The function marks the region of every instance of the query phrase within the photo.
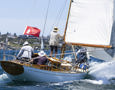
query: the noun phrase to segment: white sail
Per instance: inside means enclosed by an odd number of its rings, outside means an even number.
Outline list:
[[[70,13],[69,17],[68,24],[65,36],[65,42],[67,43],[82,44],[99,45],[106,45],[104,46],[110,45],[110,41],[112,28],[113,20],[113,0],[73,0],[72,4],[71,5]]]

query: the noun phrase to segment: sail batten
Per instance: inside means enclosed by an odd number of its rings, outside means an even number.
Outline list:
[[[70,13],[69,17],[68,24],[65,36],[65,42],[78,45],[78,44],[87,46],[106,47],[110,47],[110,42],[112,29],[113,19],[113,0],[73,0],[72,4],[71,5]]]

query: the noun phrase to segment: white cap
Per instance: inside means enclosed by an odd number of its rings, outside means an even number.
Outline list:
[[[24,46],[29,44],[28,41],[25,41],[23,45]]]
[[[47,54],[43,51],[41,51],[37,54],[40,56],[45,56]]]

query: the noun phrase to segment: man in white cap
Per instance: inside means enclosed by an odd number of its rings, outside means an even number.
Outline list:
[[[46,64],[48,60],[46,56],[46,53],[44,51],[40,51],[38,54],[39,56],[30,62],[33,62],[33,64],[44,65]]]
[[[60,37],[61,37],[59,33],[58,35],[58,28],[56,27],[53,28],[55,29],[51,32],[50,36],[50,40],[49,43],[51,51],[50,54],[51,57],[53,53],[53,50],[55,50],[55,58],[58,50],[59,38]]]
[[[21,49],[17,56],[19,60],[19,58],[29,59],[30,60],[34,51],[33,50],[33,49],[29,44],[27,41],[25,41],[22,48]]]

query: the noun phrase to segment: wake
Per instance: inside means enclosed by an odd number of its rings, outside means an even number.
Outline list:
[[[115,85],[115,61],[110,61],[110,62],[96,63],[91,63],[90,65],[91,67],[89,69],[89,75],[93,76],[97,81],[101,81],[101,84],[109,84],[114,83]]]
[[[11,81],[6,74],[4,74],[4,73],[0,75],[0,83],[6,83]]]

